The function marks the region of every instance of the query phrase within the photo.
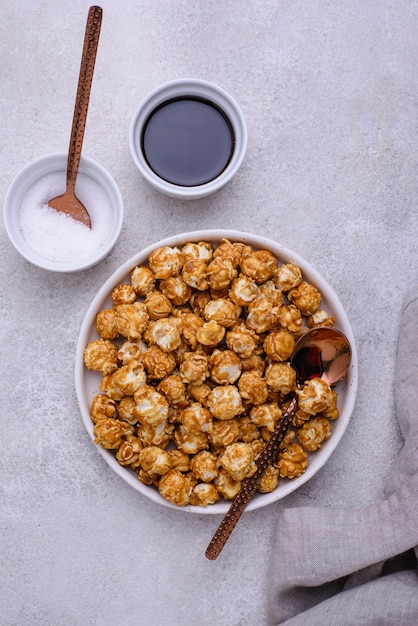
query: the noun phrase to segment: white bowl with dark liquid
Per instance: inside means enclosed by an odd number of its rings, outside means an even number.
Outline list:
[[[231,180],[238,170],[243,160],[247,144],[247,131],[245,119],[239,106],[229,93],[215,84],[199,79],[180,79],[162,85],[149,93],[137,108],[130,124],[129,140],[132,157],[141,174],[156,189],[168,196],[181,199],[198,199],[214,193]]]

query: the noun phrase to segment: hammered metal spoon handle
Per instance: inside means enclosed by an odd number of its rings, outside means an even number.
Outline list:
[[[256,490],[268,466],[272,461],[275,456],[284,437],[291,423],[297,408],[296,394],[292,399],[287,409],[278,422],[275,429],[265,447],[256,461],[257,468],[255,473],[250,477],[243,481],[240,491],[236,496],[209,544],[205,553],[206,557],[211,560],[215,560],[219,555],[225,545],[240,517]]]
[[[67,168],[67,184],[71,184],[74,189],[78,170],[82,149],[92,82],[102,20],[102,8],[98,6],[92,6],[89,10],[87,19],[83,49],[77,90],[74,111],[70,141]]]

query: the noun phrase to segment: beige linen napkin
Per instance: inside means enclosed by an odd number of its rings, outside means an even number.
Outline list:
[[[278,516],[276,536],[269,576],[268,605],[268,625],[305,626],[418,626],[418,571],[415,566],[418,553],[418,288],[409,293],[405,301],[399,337],[395,373],[395,395],[397,416],[404,441],[404,445],[385,487],[383,500],[358,509],[317,508],[307,507],[285,510]]]

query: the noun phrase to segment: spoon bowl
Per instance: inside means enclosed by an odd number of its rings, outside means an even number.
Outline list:
[[[102,8],[97,6],[92,6],[89,10],[86,25],[84,43],[81,61],[78,86],[77,90],[68,155],[66,179],[66,189],[64,193],[48,201],[48,206],[59,212],[65,213],[74,219],[83,223],[91,229],[91,220],[87,209],[75,194],[75,187],[81,154],[87,115],[90,93],[98,45],[102,18]]]
[[[296,345],[290,361],[296,372],[296,376],[298,387],[302,385],[304,381],[316,378],[322,378],[330,386],[335,384],[345,376],[351,362],[351,346],[345,335],[338,330],[326,327],[317,327],[306,332],[299,340]],[[209,560],[214,560],[218,557],[251,498],[254,494],[268,466],[274,459],[297,410],[297,395],[293,392],[287,409],[278,422],[269,440],[256,461],[257,468],[254,474],[242,482],[241,488],[219,526],[208,546],[205,555]]]

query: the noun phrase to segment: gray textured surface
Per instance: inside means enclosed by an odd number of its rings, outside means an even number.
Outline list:
[[[125,202],[125,224],[118,244],[106,261],[86,273],[63,276],[43,272],[23,261],[8,241],[1,223],[1,431],[2,435],[0,531],[1,549],[0,622],[6,626],[174,625],[247,626],[264,625],[266,577],[276,510],[301,504],[362,505],[380,495],[382,482],[395,462],[401,442],[393,412],[393,367],[402,298],[408,286],[418,281],[417,147],[418,79],[417,4],[406,0],[260,1],[190,2],[179,0],[103,2],[104,17],[83,152],[113,172]],[[360,367],[359,399],[350,425],[331,461],[299,492],[268,508],[246,514],[218,561],[207,562],[203,552],[219,521],[218,517],[189,515],[152,504],[112,474],[90,442],[80,419],[73,384],[73,357],[80,324],[93,295],[118,266],[145,245],[181,231],[223,226],[273,237],[311,262],[337,291],[349,315],[358,344]],[[0,0],[0,115],[2,122],[0,186],[2,202],[12,177],[29,161],[45,154],[67,149],[88,2],[84,1]],[[127,136],[130,118],[141,98],[162,82],[188,76],[210,79],[228,90],[240,103],[248,124],[249,142],[246,159],[236,178],[215,196],[190,204],[162,197],[140,178],[129,155]]]

